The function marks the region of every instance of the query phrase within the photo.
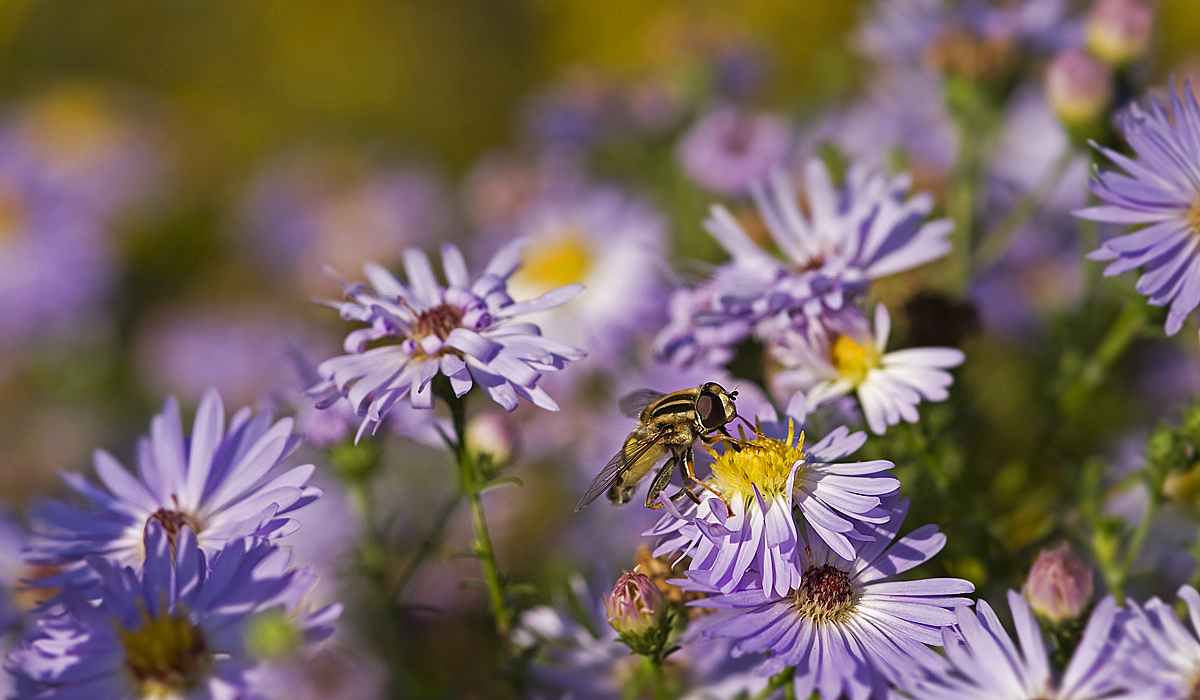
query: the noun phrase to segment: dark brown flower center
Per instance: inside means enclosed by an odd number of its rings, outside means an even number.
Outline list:
[[[844,622],[855,609],[859,596],[849,573],[832,565],[825,565],[818,567],[810,568],[803,573],[800,586],[794,593],[794,606],[800,615],[808,618],[817,624]]]
[[[411,337],[418,341],[426,336],[433,335],[444,341],[452,330],[461,326],[463,311],[456,306],[445,303],[427,310],[418,315],[417,319],[412,328]]]
[[[157,520],[163,527],[167,535],[172,554],[175,550],[179,532],[186,525],[197,535],[201,529],[200,525],[192,515],[176,510],[168,510],[163,508],[151,515],[151,519]]]

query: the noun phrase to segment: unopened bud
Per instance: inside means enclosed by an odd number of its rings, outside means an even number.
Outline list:
[[[663,597],[652,580],[644,574],[626,572],[617,581],[611,594],[605,597],[605,604],[609,624],[623,637],[642,637],[661,626],[666,608]],[[639,653],[646,653],[635,649]]]
[[[1067,542],[1053,549],[1042,549],[1030,571],[1024,593],[1034,613],[1052,623],[1059,623],[1080,617],[1091,603],[1093,592],[1093,571],[1072,553]]]
[[[1146,0],[1097,0],[1088,15],[1085,30],[1087,47],[1096,56],[1108,63],[1117,66],[1125,65],[1143,54],[1148,46],[1153,26],[1153,6]]]
[[[1067,50],[1055,57],[1046,69],[1045,86],[1047,100],[1055,113],[1066,125],[1073,126],[1094,122],[1103,114],[1110,104],[1112,96],[1111,76],[1106,65],[1084,52],[1076,50]]]
[[[477,458],[485,454],[490,458],[493,465],[502,465],[512,458],[515,447],[516,438],[513,428],[503,416],[493,412],[489,412],[478,415],[469,421],[466,428],[466,445],[469,452]]]

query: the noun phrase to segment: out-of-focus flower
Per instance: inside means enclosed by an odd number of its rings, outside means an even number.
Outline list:
[[[147,319],[136,338],[134,364],[144,388],[152,395],[172,394],[190,402],[199,400],[207,389],[214,388],[227,400],[236,404],[268,405],[271,398],[295,386],[296,375],[290,355],[308,339],[300,325],[267,308],[239,307],[235,308],[187,308],[171,309]]]
[[[1134,615],[1125,623],[1125,643],[1113,657],[1115,664],[1133,682],[1146,687],[1162,686],[1159,697],[1184,699],[1192,697],[1200,687],[1200,645],[1195,632],[1200,628],[1200,594],[1189,584],[1179,588],[1177,595],[1186,607],[1191,624],[1190,630],[1179,620],[1174,607],[1155,597],[1140,606],[1135,601],[1128,601]]]
[[[904,688],[912,697],[924,700],[1098,700],[1102,698],[1165,698],[1160,689],[1144,685],[1131,687],[1124,684],[1132,678],[1120,670],[1113,637],[1118,610],[1112,597],[1107,597],[1096,606],[1074,654],[1061,676],[1053,673],[1042,636],[1033,614],[1022,596],[1009,590],[1008,599],[1020,645],[1019,651],[988,603],[980,600],[975,611],[964,606],[956,611],[957,628],[943,630],[944,645],[950,664],[928,668],[926,678],[910,677]]]
[[[774,116],[751,113],[733,105],[721,105],[710,110],[683,136],[679,146],[678,153],[684,172],[704,188],[720,194],[737,195],[746,193],[753,182],[763,179],[787,157],[792,141],[790,130],[784,121]]]
[[[717,270],[712,281],[695,293],[672,298],[670,323],[655,341],[659,355],[676,363],[699,357],[718,358],[732,356],[728,348],[752,333],[766,343],[825,309],[840,309],[847,300],[862,295],[871,279],[907,270],[941,257],[951,248],[948,238],[952,225],[949,220],[924,221],[934,203],[926,194],[906,198],[910,180],[904,176],[893,178],[852,165],[842,186],[835,186],[826,166],[815,158],[807,164],[804,196],[808,208],[802,210],[790,178],[777,171],[766,189],[755,187],[753,191],[759,212],[775,246],[784,254],[782,260],[763,249],[725,208],[715,206],[705,226],[733,258]],[[706,349],[715,342],[724,348]]]
[[[537,143],[549,147],[584,147],[593,145],[607,135],[619,121],[620,103],[616,87],[610,77],[598,70],[580,68],[572,71],[549,90],[535,97],[526,108],[524,118],[525,131]]]
[[[617,632],[605,623],[606,611],[599,595],[593,594],[579,578],[571,580],[572,591],[586,622],[578,621],[565,612],[566,604],[536,607],[522,613],[514,634],[514,642],[520,649],[535,650],[529,669],[532,679],[528,692],[530,697],[548,700],[569,697],[579,700],[603,700],[622,696],[636,676],[640,658],[629,653],[629,648],[617,641]],[[751,696],[765,688],[768,678],[751,673],[752,664],[729,655],[730,643],[724,639],[710,640],[688,631],[680,641],[681,648],[666,659],[663,665],[664,680],[680,700],[704,700],[717,697],[734,697],[741,693]]]
[[[1041,550],[1030,571],[1023,592],[1035,614],[1053,623],[1074,619],[1082,615],[1092,601],[1093,589],[1093,572],[1086,564],[1072,554],[1068,543],[1064,542],[1055,548]]]
[[[439,285],[427,255],[412,248],[404,253],[407,286],[379,265],[368,264],[364,270],[371,284],[343,284],[351,302],[328,302],[347,320],[368,323],[369,327],[350,332],[343,345],[348,354],[324,361],[317,370],[325,380],[308,390],[323,409],[345,396],[363,418],[358,434],[375,429],[393,406],[407,397],[414,408],[433,408],[432,380],[439,372],[447,377],[456,396],[463,396],[477,381],[492,399],[511,412],[522,397],[548,410],[557,410],[557,404],[537,383],[543,372],[562,370],[570,361],[582,359],[586,353],[559,341],[542,337],[536,325],[514,320],[519,316],[557,307],[576,298],[584,291],[581,285],[562,286],[532,300],[514,302],[507,292],[506,283],[520,264],[520,251],[525,242],[517,239],[493,256],[483,275],[472,284],[462,252],[449,243],[441,247],[447,287]],[[395,342],[367,349],[366,344],[384,340]]]
[[[97,451],[94,460],[96,473],[105,488],[97,487],[78,474],[62,474],[65,482],[88,502],[83,508],[48,500],[36,509],[37,520],[29,560],[39,563],[76,567],[95,554],[125,565],[140,567],[144,557],[143,538],[148,523],[157,522],[173,542],[183,528],[190,529],[204,551],[213,552],[232,540],[247,536],[274,538],[291,533],[298,524],[288,515],[318,498],[321,490],[305,485],[315,468],[310,463],[279,473],[275,468],[299,444],[289,417],[273,423],[270,414],[252,415],[248,407],[237,412],[226,426],[224,406],[218,392],[208,391],[199,405],[191,437],[184,436],[177,402],[171,397],[151,423],[150,438],[141,440],[138,447],[138,475],[131,474],[107,452]],[[68,579],[81,571],[77,568],[68,572]]]
[[[881,303],[876,308],[873,334],[865,315],[855,307],[846,306],[839,312],[829,312],[798,330],[787,332],[771,347],[771,353],[784,367],[771,380],[776,394],[787,397],[795,391],[804,391],[810,409],[815,408],[830,400],[854,391],[857,395],[868,424],[874,433],[883,434],[889,426],[901,421],[916,422],[918,418],[916,406],[921,400],[942,401],[948,397],[947,389],[954,379],[946,369],[960,365],[965,358],[961,351],[951,348],[912,348],[885,353],[890,330],[890,315]]]
[[[1089,11],[1085,24],[1085,34],[1088,49],[1096,56],[1115,66],[1122,66],[1143,55],[1149,44],[1154,24],[1154,8],[1148,0],[1097,0]]]
[[[688,579],[726,594],[742,586],[747,576],[759,581],[765,595],[782,595],[801,583],[801,571],[797,551],[800,539],[792,509],[796,505],[811,530],[843,559],[854,560],[856,547],[869,537],[855,529],[855,522],[883,523],[891,516],[878,496],[896,492],[900,483],[885,472],[894,465],[884,460],[850,463],[834,463],[857,450],[867,440],[864,432],[851,435],[845,427],[838,428],[805,451],[802,434],[797,437],[794,419],[763,428],[770,437],[757,438],[740,450],[728,449],[715,459],[708,482],[733,506],[732,518],[718,498],[707,498],[698,506],[687,504],[680,511],[669,505],[669,511],[647,535],[660,537],[655,556],[674,552],[693,557]]]
[[[29,105],[0,125],[0,353],[8,354],[21,342],[32,339],[77,337],[104,327],[104,303],[118,274],[113,228],[116,215],[144,197],[155,163],[151,146],[118,120],[95,95],[80,90],[66,91]]]
[[[1181,90],[1171,89],[1169,114],[1157,100],[1151,100],[1148,111],[1133,104],[1120,119],[1125,138],[1138,156],[1137,161],[1105,147],[1096,147],[1126,173],[1098,170],[1091,189],[1105,204],[1075,211],[1080,218],[1109,223],[1145,225],[1132,233],[1109,239],[1086,257],[1093,260],[1111,261],[1103,273],[1110,277],[1141,267],[1143,272],[1136,285],[1137,292],[1148,296],[1151,306],[1171,305],[1164,328],[1169,336],[1178,332],[1187,316],[1200,304],[1200,165],[1200,110],[1189,84]]]
[[[384,664],[367,649],[357,646],[351,648],[329,647],[328,643],[316,649],[308,650],[282,661],[262,663],[248,672],[248,684],[262,697],[272,700],[378,700],[384,696],[387,669]]]
[[[1024,0],[999,6],[985,0],[967,0],[955,3],[946,3],[939,0],[878,0],[873,6],[871,15],[861,28],[858,45],[868,56],[888,67],[919,67],[946,75],[975,79],[996,79],[1013,69],[1022,53],[1053,51],[1078,41],[1078,24],[1065,18],[1066,3],[1059,0]]]
[[[387,265],[397,260],[402,249],[441,237],[448,225],[448,198],[435,174],[419,166],[372,168],[357,162],[343,162],[331,156],[304,152],[270,168],[251,189],[244,215],[250,237],[247,244],[268,269],[294,281],[310,295],[327,291],[330,283],[323,266],[338,270],[358,269],[371,260]]]
[[[51,611],[41,618],[31,639],[10,655],[10,669],[18,678],[18,698],[60,698],[97,697],[120,699],[183,697],[206,698],[240,697],[251,690],[246,672],[258,663],[247,648],[246,631],[264,612],[284,610],[300,644],[327,637],[342,608],[336,604],[313,612],[300,609],[300,602],[313,580],[302,570],[288,570],[288,553],[262,540],[247,538],[233,540],[207,558],[200,550],[191,529],[185,526],[172,534],[157,521],[150,521],[145,532],[145,566],[140,571],[97,556],[88,560],[100,588],[96,597],[71,584],[60,596],[63,612]]]
[[[528,320],[548,335],[585,350],[589,364],[613,370],[635,337],[662,325],[668,291],[663,278],[667,240],[664,219],[644,202],[614,187],[584,187],[568,195],[547,197],[532,203],[515,224],[515,233],[526,241],[521,250],[521,265],[508,280],[508,294],[515,298],[533,298],[567,285],[582,284],[588,292],[573,304],[528,315]]]
[[[853,562],[838,557],[810,527],[806,539],[808,545],[797,553],[803,573],[799,585],[783,594],[765,593],[757,582],[691,604],[731,611],[729,616],[705,630],[705,636],[736,639],[731,655],[770,653],[755,673],[767,676],[795,666],[795,697],[810,697],[817,691],[823,700],[834,700],[845,695],[852,698],[888,698],[888,685],[923,667],[942,668],[946,662],[926,645],[940,645],[945,628],[954,626],[954,608],[972,602],[958,596],[975,590],[969,582],[951,577],[898,582],[889,579],[928,560],[945,545],[945,537],[932,525],[923,526],[893,543],[907,512],[908,500],[894,505],[890,519],[880,526],[861,525],[873,540],[865,543]],[[705,588],[692,582],[690,578],[683,588]]]
[[[517,221],[537,201],[565,198],[583,189],[587,182],[585,162],[577,153],[565,150],[546,150],[533,156],[507,153],[496,153],[483,157],[467,177],[463,189],[464,208],[471,224],[479,230],[497,235],[510,235]]]
[[[1048,102],[1055,113],[1064,123],[1070,126],[1094,123],[1104,115],[1112,99],[1111,76],[1108,67],[1084,51],[1073,49],[1058,54],[1046,68],[1045,87]]]

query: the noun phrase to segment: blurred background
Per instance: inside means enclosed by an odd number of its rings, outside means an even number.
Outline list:
[[[20,511],[37,496],[61,492],[55,470],[88,471],[91,451],[106,448],[130,464],[134,441],[167,395],[177,395],[189,416],[205,387],[217,386],[227,403],[296,414],[313,435],[323,428],[299,400],[317,362],[336,353],[347,329],[334,312],[310,302],[341,295],[325,266],[354,281],[368,259],[394,267],[406,246],[435,250],[439,240],[459,241],[479,266],[489,248],[478,233],[499,228],[534,179],[555,178],[554,154],[586,143],[597,176],[616,175],[667,217],[670,262],[723,259],[700,224],[714,195],[676,173],[671,154],[681,130],[714,95],[809,125],[864,88],[864,65],[848,36],[864,12],[859,3],[827,0],[750,0],[738,3],[673,0],[561,0],[321,1],[0,0],[0,502]],[[554,518],[573,505],[583,474],[545,485],[528,477],[515,514],[498,507],[499,558],[517,577],[542,585],[538,601],[580,561],[527,534],[554,525],[525,504],[559,500]],[[439,450],[408,452],[409,465],[380,476],[393,532],[421,532],[436,515],[430,505],[454,488]],[[981,350],[988,371],[965,369],[962,381],[977,388],[1007,383],[989,432],[999,444],[1015,441],[1035,399],[1010,388],[1029,384],[1025,366],[1002,343]],[[1156,83],[1200,66],[1200,2],[1161,0],[1152,72]],[[1046,538],[1045,502],[1027,501],[1010,510],[1000,540],[1020,549]],[[413,599],[435,609],[452,605],[434,592],[474,572],[474,564],[451,561],[414,586]],[[1151,381],[1176,392],[1200,386],[1193,324],[1183,332],[1190,364]],[[591,530],[607,553],[629,551],[633,534],[655,518],[640,512],[624,531]],[[466,653],[479,635],[448,636],[442,627],[444,646],[423,651],[439,660]],[[988,561],[957,561],[957,575],[986,578]],[[353,522],[354,504],[337,495],[328,517]],[[1031,467],[1022,464],[1005,486],[1016,500]],[[444,686],[454,664],[442,662],[427,686]],[[616,516],[587,512],[597,527],[613,525]],[[327,544],[300,532],[297,547]],[[1158,415],[1151,402],[1137,409],[1146,421]],[[480,612],[482,596],[457,592]],[[1144,347],[1142,358],[1175,351]]]

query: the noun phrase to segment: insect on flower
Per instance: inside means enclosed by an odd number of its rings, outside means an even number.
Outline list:
[[[698,439],[710,446],[723,439],[736,449],[749,444],[730,435],[724,426],[738,418],[735,403],[737,391],[727,392],[718,383],[708,382],[697,388],[680,390],[667,394],[647,389],[633,392],[620,399],[619,408],[624,415],[638,418],[638,423],[626,439],[622,447],[595,478],[575,510],[579,511],[607,490],[609,501],[619,506],[628,502],[636,485],[662,457],[670,453],[671,457],[665,462],[653,480],[646,499],[647,508],[659,508],[658,496],[667,487],[677,465],[681,465],[686,478],[708,490],[725,502],[721,494],[695,477],[692,445]],[[686,486],[673,496],[672,501],[684,495],[697,498]]]

